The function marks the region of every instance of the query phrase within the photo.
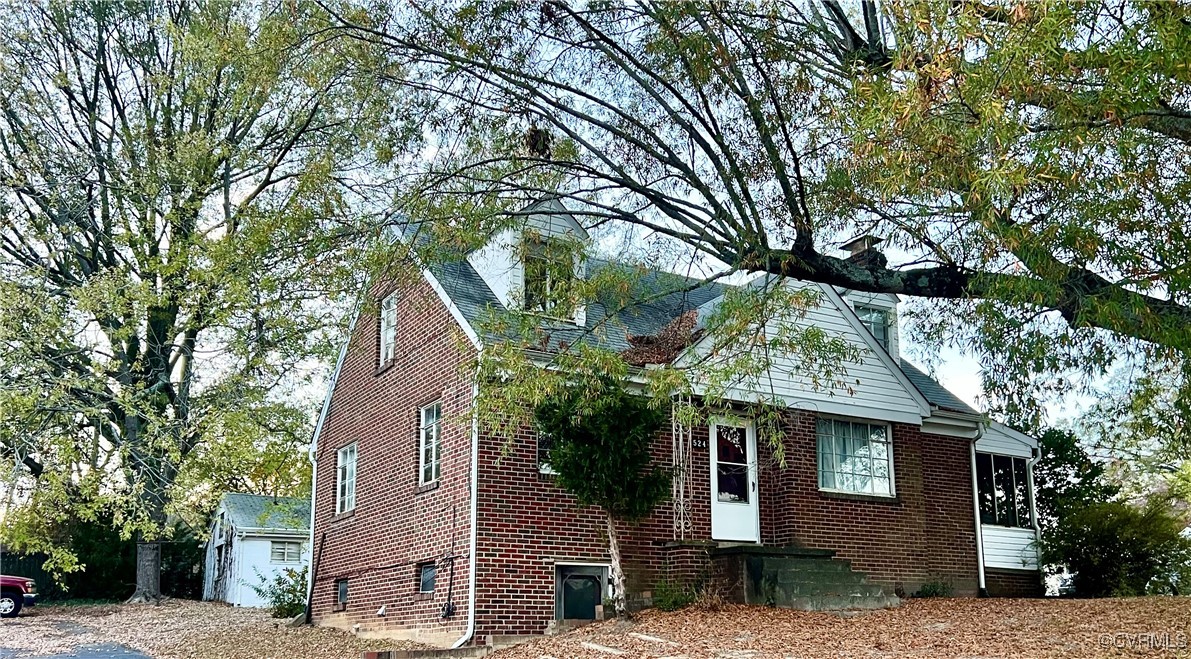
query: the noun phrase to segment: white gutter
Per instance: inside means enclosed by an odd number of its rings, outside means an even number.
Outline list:
[[[1041,531],[1037,515],[1035,500],[1036,495],[1035,491],[1033,471],[1035,465],[1041,458],[1041,454],[1040,449],[1036,448],[1032,450],[1032,458],[1027,461],[1027,482],[1030,507],[1030,512],[1035,533],[1035,539],[1034,548],[1037,559],[1038,567],[1039,571],[1042,572],[1041,558],[1038,549],[1041,542]]]
[[[309,539],[312,565],[309,571],[306,598],[306,603],[311,602],[313,587],[314,568],[313,561],[317,560],[317,553],[315,545],[315,523],[317,484],[317,451],[318,443],[329,409],[333,393],[345,359],[350,342],[358,317],[360,309],[358,304],[350,320],[347,334],[338,356],[335,367],[329,380],[324,400],[308,452],[308,457],[312,466],[312,475],[311,498],[309,528]]]
[[[460,648],[470,641],[474,635],[476,615],[476,574],[478,561],[477,557],[478,481],[479,446],[478,415],[479,369],[478,365],[472,390],[471,467],[471,493],[468,598],[468,620],[466,629],[463,634],[451,647],[453,649]],[[482,356],[482,346],[477,353],[477,362]]]
[[[984,553],[980,512],[976,460],[976,443],[984,435],[984,424],[979,422],[977,431],[970,444],[970,466],[974,520],[978,574],[978,596],[987,596],[987,591],[984,558]]]

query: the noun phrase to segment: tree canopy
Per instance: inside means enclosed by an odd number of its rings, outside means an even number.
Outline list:
[[[19,466],[7,494],[21,505],[1,529],[8,547],[50,551],[54,568],[74,569],[73,557],[46,539],[55,518],[111,509],[122,535],[152,542],[163,535],[170,514],[194,520],[211,509],[223,487],[286,494],[308,489],[305,445],[311,411],[299,395],[304,382],[322,368],[344,315],[344,292],[360,288],[357,261],[365,247],[371,197],[383,152],[392,152],[394,99],[367,71],[373,63],[361,42],[313,38],[328,25],[326,13],[310,2],[263,5],[232,2],[92,3],[56,2],[7,6],[0,17],[0,332],[0,455]],[[155,577],[138,574],[138,596],[156,597]]]
[[[447,4],[388,5],[362,25],[359,12],[339,11],[340,26],[361,41],[381,46],[406,69],[405,88],[425,99],[427,121],[438,141],[419,187],[423,200],[407,210],[456,244],[475,244],[509,225],[512,211],[542,195],[559,195],[612,253],[692,270],[707,278],[758,272],[916,299],[911,328],[931,344],[954,344],[979,354],[990,402],[1020,423],[1039,421],[1039,397],[1100,376],[1121,359],[1179,365],[1191,348],[1187,217],[1191,119],[1186,60],[1191,50],[1191,9],[1178,3],[840,2],[695,3],[507,2],[478,0]],[[835,255],[832,248],[859,234],[882,237],[885,253],[858,260]]]

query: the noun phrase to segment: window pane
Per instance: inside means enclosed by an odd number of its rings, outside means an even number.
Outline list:
[[[1012,458],[998,455],[993,457],[995,495],[997,511],[996,524],[1004,526],[1017,526],[1017,517],[1014,496],[1013,471]]]
[[[1029,529],[1032,525],[1031,514],[1031,507],[1029,498],[1026,460],[1021,458],[1013,458],[1014,482],[1014,497],[1017,514],[1017,525]]]
[[[992,456],[985,453],[976,453],[976,469],[979,505],[980,509],[981,523],[990,524],[996,524],[995,490],[993,480]]]
[[[348,600],[348,583],[346,580],[338,581],[337,588],[337,602],[344,605]]]
[[[722,463],[744,464],[748,463],[746,432],[744,428],[729,426],[717,426],[717,453],[718,461]]]
[[[818,435],[817,441],[818,481],[821,488],[842,490],[864,493],[892,494],[890,463],[891,457],[886,426],[877,424],[859,423],[837,420],[819,419],[816,426]]]
[[[747,503],[749,499],[749,489],[748,466],[721,463],[717,466],[718,500],[722,502]]]
[[[420,573],[420,592],[433,592],[435,588],[436,574],[436,564],[426,564],[421,566]]]

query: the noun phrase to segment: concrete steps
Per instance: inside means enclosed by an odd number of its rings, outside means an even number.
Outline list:
[[[730,545],[713,548],[710,553],[715,572],[728,592],[728,599],[747,604],[757,604],[804,610],[874,609],[900,605],[900,598],[886,593],[880,585],[870,583],[864,573],[853,570],[849,561],[834,557],[834,552],[797,547],[768,547],[756,545]]]

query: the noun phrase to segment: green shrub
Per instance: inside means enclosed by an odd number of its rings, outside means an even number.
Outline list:
[[[1073,582],[1076,595],[1086,597],[1123,596],[1186,591],[1186,576],[1191,573],[1191,540],[1181,534],[1185,525],[1166,499],[1156,498],[1140,506],[1118,501],[1093,504],[1071,512],[1039,543],[1044,563],[1067,566],[1074,575]]]
[[[276,574],[270,582],[259,571],[255,569],[260,585],[249,585],[259,596],[268,602],[273,617],[280,618],[292,618],[305,611],[307,591],[307,568],[303,567],[300,571],[288,568]]]
[[[652,601],[654,606],[663,611],[675,611],[689,606],[696,600],[697,594],[693,588],[662,579],[655,587],[653,591]]]
[[[954,588],[950,582],[942,580],[932,580],[923,584],[912,596],[916,598],[951,597],[954,592]]]

